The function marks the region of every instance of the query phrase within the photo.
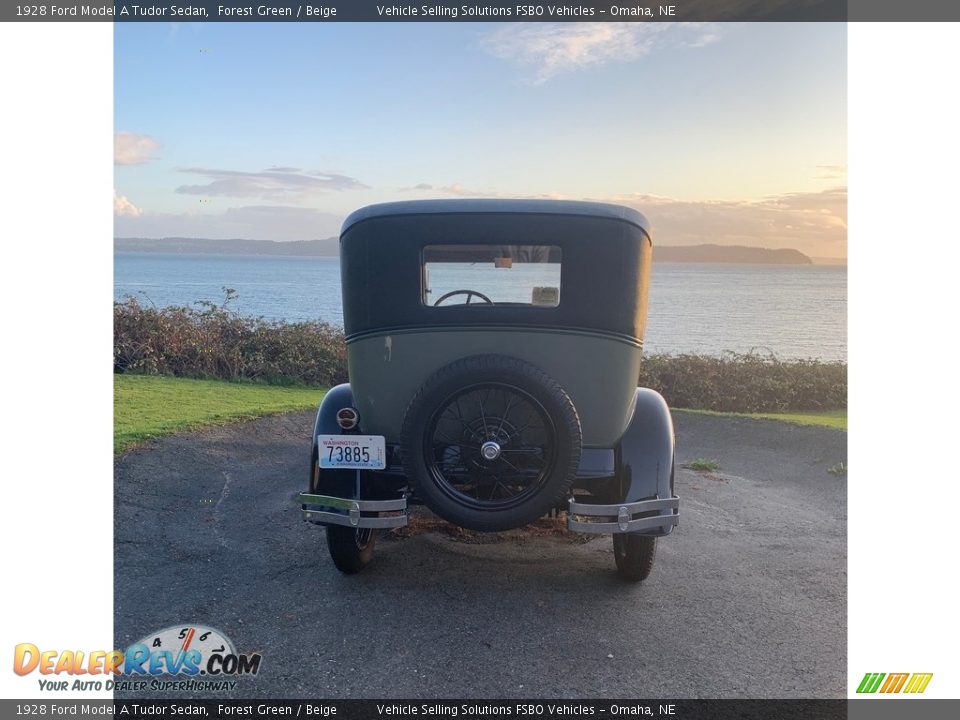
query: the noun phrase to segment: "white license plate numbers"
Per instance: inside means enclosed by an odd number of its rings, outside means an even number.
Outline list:
[[[318,435],[317,439],[320,464],[320,468],[341,469],[384,469],[386,465],[385,440],[384,436],[344,435]]]

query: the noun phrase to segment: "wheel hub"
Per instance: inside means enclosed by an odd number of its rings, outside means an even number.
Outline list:
[[[501,455],[501,446],[496,442],[491,440],[483,443],[480,449],[481,456],[488,461],[494,461]]]

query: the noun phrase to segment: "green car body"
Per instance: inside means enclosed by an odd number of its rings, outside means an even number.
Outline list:
[[[331,390],[317,414],[310,491],[299,497],[306,520],[328,526],[328,542],[337,567],[347,573],[363,567],[372,529],[405,525],[407,504],[424,503],[446,520],[481,531],[526,525],[548,509],[566,509],[571,531],[614,534],[618,568],[623,576],[641,580],[651,568],[653,538],[671,533],[679,518],[678,501],[673,492],[674,435],[669,410],[656,392],[638,389],[653,247],[647,220],[633,209],[599,203],[521,200],[448,200],[389,203],[360,209],[345,220],[341,235],[341,274],[350,383]],[[320,468],[317,441],[337,435],[384,439],[387,458],[379,469]]]

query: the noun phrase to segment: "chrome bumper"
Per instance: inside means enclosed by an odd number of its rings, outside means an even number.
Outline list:
[[[387,500],[356,500],[304,493],[298,495],[298,501],[302,506],[303,520],[361,528],[393,528],[406,526],[408,522],[406,513],[407,507],[406,498]],[[361,515],[368,512],[400,512],[396,515],[372,517]]]
[[[598,505],[569,501],[568,514],[568,529],[575,532],[604,534],[613,533],[627,533],[654,530],[665,530],[679,524],[679,498],[674,496],[668,499],[655,499],[622,504]],[[639,514],[670,509],[672,514],[638,518],[634,517]]]

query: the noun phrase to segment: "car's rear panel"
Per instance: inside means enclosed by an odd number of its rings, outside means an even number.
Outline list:
[[[535,330],[505,326],[493,329],[448,329],[405,331],[366,336],[348,344],[348,365],[355,403],[360,413],[364,433],[385,435],[388,442],[398,442],[404,413],[410,400],[431,374],[454,360],[472,355],[496,353],[519,358],[540,368],[559,382],[573,402],[580,417],[584,445],[588,447],[613,447],[625,431],[630,418],[640,369],[641,351],[638,345],[599,334],[548,329]]]

